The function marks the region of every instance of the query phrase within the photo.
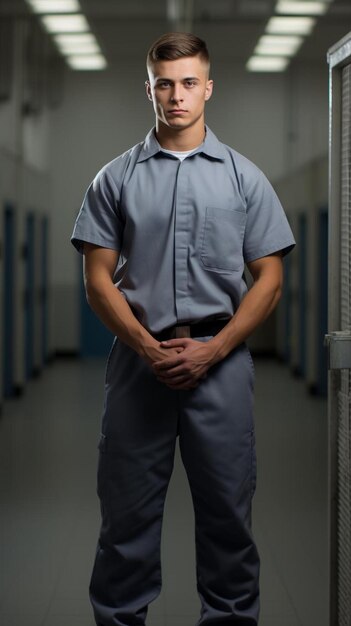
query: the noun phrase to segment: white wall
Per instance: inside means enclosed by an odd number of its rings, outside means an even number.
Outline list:
[[[70,234],[86,188],[95,174],[102,165],[142,139],[153,124],[153,110],[144,93],[145,70],[143,58],[138,62],[132,59],[127,65],[122,62],[119,68],[101,73],[67,73],[63,106],[51,115],[50,165],[51,175],[51,198],[53,233],[52,242],[52,263],[56,319],[54,323],[56,347],[63,350],[78,349],[79,310],[78,283],[81,270],[77,255],[69,243]],[[207,107],[207,122],[222,141],[229,144],[253,160],[274,183],[316,158],[327,153],[328,117],[328,74],[326,64],[296,65],[285,74],[249,74],[239,66],[226,61],[213,62],[214,94]]]

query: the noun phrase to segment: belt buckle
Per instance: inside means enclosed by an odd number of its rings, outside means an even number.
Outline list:
[[[177,338],[175,339],[184,338],[191,338],[190,325],[185,325],[183,326],[175,326],[172,335],[174,336],[171,338]]]

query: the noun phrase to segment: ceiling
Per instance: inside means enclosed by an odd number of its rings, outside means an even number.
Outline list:
[[[191,30],[207,41],[213,59],[225,59],[244,64],[252,53],[258,39],[263,32],[267,22],[274,12],[275,0],[182,0],[188,11],[188,23],[176,23],[167,19],[167,7],[174,0],[80,0],[81,5],[111,67],[126,57],[144,58],[147,50],[153,40],[163,33],[172,30]],[[306,60],[325,63],[327,50],[351,30],[351,0],[333,0],[326,15],[317,18],[317,23],[311,35],[307,37],[293,62],[300,62]],[[0,0],[0,14],[26,16],[30,15],[24,0]]]
[[[81,5],[110,63],[126,56],[143,58],[152,41],[164,32],[172,30],[191,30],[207,41],[213,59],[227,58],[235,62],[245,63],[251,54],[259,37],[263,32],[267,22],[274,12],[275,0],[192,0],[189,4],[193,18],[186,24],[175,24],[167,20],[167,0],[81,0]],[[295,60],[307,59],[325,62],[327,50],[351,30],[351,0],[333,0],[327,14],[318,18],[314,31],[305,41]]]

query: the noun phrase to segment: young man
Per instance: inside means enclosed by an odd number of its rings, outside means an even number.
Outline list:
[[[205,42],[189,33],[168,33],[155,42],[148,53],[146,92],[155,109],[156,125],[145,140],[103,167],[89,188],[75,226],[72,241],[84,255],[84,270],[87,298],[93,310],[116,337],[107,363],[104,412],[99,450],[98,492],[101,502],[102,524],[90,590],[97,626],[144,625],[148,605],[161,592],[160,537],[164,502],[173,464],[174,450],[177,437],[192,492],[196,524],[197,581],[202,607],[199,625],[257,626],[259,609],[259,559],[251,530],[251,502],[255,489],[256,469],[254,427],[252,412],[254,370],[244,339],[272,312],[279,299],[282,283],[282,257],[295,243],[281,205],[267,179],[252,163],[218,140],[204,122],[205,102],[211,97],[213,84],[209,77],[209,58]],[[243,276],[245,262],[253,277],[253,285],[248,292]]]

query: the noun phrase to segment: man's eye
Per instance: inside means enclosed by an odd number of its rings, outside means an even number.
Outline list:
[[[170,83],[166,81],[162,82],[159,82],[158,85],[160,88],[166,88],[170,86]]]
[[[186,81],[186,86],[188,87],[192,87],[196,85],[196,82],[194,81],[188,80],[190,81]]]

